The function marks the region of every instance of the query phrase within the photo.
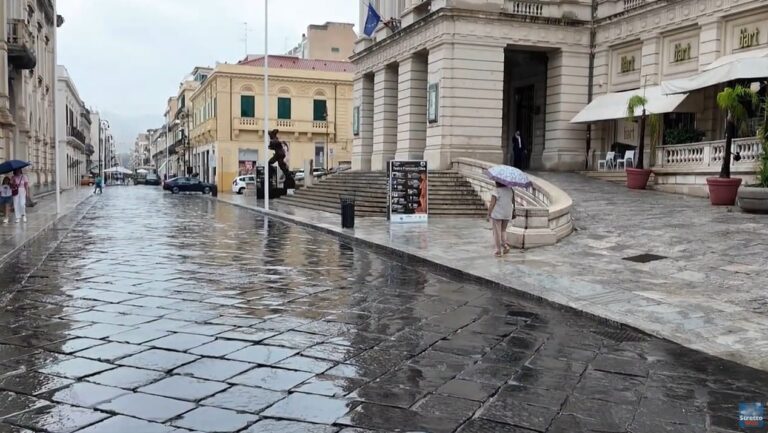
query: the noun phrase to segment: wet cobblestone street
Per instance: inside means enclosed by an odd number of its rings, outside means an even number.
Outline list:
[[[617,328],[504,291],[452,279],[367,250],[340,243],[336,238],[262,217],[252,212],[193,195],[171,196],[151,187],[114,188],[82,205],[91,207],[71,230],[49,230],[3,268],[0,286],[0,432],[165,433],[169,432],[328,433],[408,432],[458,433],[592,432],[673,433],[738,431],[739,403],[765,402],[768,374],[682,348],[675,344]]]

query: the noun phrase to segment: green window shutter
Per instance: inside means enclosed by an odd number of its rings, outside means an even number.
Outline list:
[[[255,117],[255,97],[251,95],[241,95],[241,117],[247,118],[251,118]]]
[[[327,107],[326,100],[314,100],[313,121],[326,121]]]
[[[284,97],[278,97],[278,119],[289,120],[291,119],[291,99]]]

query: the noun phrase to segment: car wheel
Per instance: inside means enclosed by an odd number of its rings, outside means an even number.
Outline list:
[[[239,188],[239,189],[237,193],[241,195],[244,194],[245,190],[245,189],[246,188],[243,187]]]
[[[202,192],[204,193],[202,194],[210,194],[211,192],[211,191],[210,187],[206,187],[208,186],[204,187]]]
[[[178,194],[180,191],[178,187],[173,187],[171,191],[174,194]]]

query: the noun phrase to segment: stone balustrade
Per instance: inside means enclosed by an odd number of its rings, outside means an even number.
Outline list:
[[[571,214],[572,200],[565,192],[543,179],[529,175],[533,184],[531,188],[515,188],[516,216],[508,230],[512,242],[516,247],[527,248],[539,246],[552,245],[572,233],[573,229],[573,222]],[[484,201],[488,204],[491,198],[491,193],[495,187],[495,183],[486,176],[485,170],[496,164],[468,158],[457,158],[452,161],[453,169],[466,178]]]
[[[718,171],[725,151],[725,140],[676,145],[658,146],[656,152],[656,164],[653,169],[678,169],[686,171],[694,170],[701,171]],[[732,151],[735,155],[738,151],[741,157],[740,161],[732,160],[732,170],[743,172],[754,172],[762,152],[761,145],[757,137],[733,139]]]

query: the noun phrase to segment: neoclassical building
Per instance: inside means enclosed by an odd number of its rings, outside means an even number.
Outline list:
[[[57,65],[56,102],[56,111],[58,118],[56,125],[59,144],[59,181],[62,188],[69,189],[80,186],[81,176],[90,174],[91,167],[91,158],[95,150],[91,142],[92,123],[91,114],[79,95],[76,86],[65,66]]]
[[[519,130],[527,149],[528,167],[551,170],[582,170],[593,167],[616,145],[636,146],[639,135],[634,122],[626,122],[626,97],[634,92],[657,94],[664,125],[671,129],[689,125],[705,131],[705,140],[721,140],[723,118],[715,108],[716,87],[685,96],[680,103],[670,107],[657,85],[666,80],[696,75],[716,61],[727,62],[730,55],[755,56],[768,47],[768,2],[761,0],[608,0],[530,1],[490,0],[381,0],[372,2],[388,25],[380,25],[372,38],[361,37],[351,59],[355,66],[353,168],[363,170],[383,170],[389,159],[426,159],[432,169],[448,168],[457,157],[469,157],[494,162],[509,162],[512,136]],[[601,97],[604,114],[586,113],[586,123],[576,118],[587,105]],[[360,29],[366,20],[367,5],[360,5]],[[606,109],[605,104],[612,98],[620,100]],[[660,142],[657,154],[665,143]]]

